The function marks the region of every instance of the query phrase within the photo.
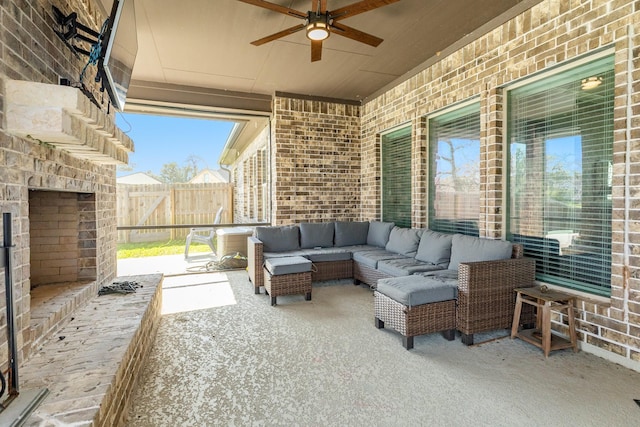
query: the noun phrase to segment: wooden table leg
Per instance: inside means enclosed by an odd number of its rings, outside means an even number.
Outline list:
[[[577,343],[577,336],[575,327],[574,306],[573,308],[574,301],[569,299],[567,313],[568,317],[569,333],[570,339],[574,352],[578,352]]]
[[[535,315],[536,321],[535,328],[541,332],[542,332],[542,321],[543,313],[541,312],[544,302],[543,300],[537,299],[536,301],[537,303],[535,311],[536,311]]]
[[[551,302],[549,301],[542,304],[542,320],[541,318],[542,326],[542,343],[545,359],[549,355],[551,347],[551,329],[550,325],[551,315]]]
[[[512,323],[511,334],[511,339],[515,338],[518,332],[520,320],[522,305],[522,300],[521,293],[517,291],[517,296],[516,303],[514,311],[514,315]]]

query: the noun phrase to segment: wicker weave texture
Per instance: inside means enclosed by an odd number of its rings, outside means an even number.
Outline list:
[[[456,328],[464,334],[469,334],[510,327],[513,318],[516,296],[514,289],[518,287],[534,286],[535,266],[535,261],[527,258],[467,263],[460,264],[458,275],[458,303]],[[532,319],[532,312],[527,312],[522,315],[523,323],[529,323]]]
[[[287,295],[306,294],[312,292],[311,272],[307,272],[273,276],[268,271],[264,270],[264,285],[267,292],[272,298],[278,296]]]
[[[315,282],[338,279],[353,278],[353,260],[346,260],[344,261],[318,262],[314,262],[315,269],[312,273],[312,281]]]
[[[353,261],[353,278],[369,285],[374,288],[377,286],[377,281],[380,279],[394,277],[389,275],[378,270],[372,268],[360,263]]]
[[[386,327],[390,327],[405,336],[414,336],[455,329],[456,323],[456,300],[450,300],[437,302],[410,307],[404,305],[396,301],[381,293],[374,291],[374,307],[375,317],[383,321]]]

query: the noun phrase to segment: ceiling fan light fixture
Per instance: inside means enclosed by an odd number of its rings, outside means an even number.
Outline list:
[[[319,21],[315,21],[317,22],[312,22],[307,25],[306,30],[306,34],[307,38],[311,40],[320,41],[324,40],[328,38],[330,34],[328,26],[325,22]]]

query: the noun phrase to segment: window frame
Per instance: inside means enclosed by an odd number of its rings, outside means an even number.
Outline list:
[[[475,229],[464,226],[461,230],[457,225],[454,229],[434,227],[434,218],[435,176],[432,172],[433,157],[432,136],[432,121],[447,115],[463,117],[469,116],[471,111],[477,109],[479,130],[478,135],[478,167],[480,167],[480,161],[482,145],[481,137],[482,131],[481,108],[481,102],[478,96],[470,99],[454,104],[430,114],[426,116],[427,149],[427,223],[429,228],[435,231],[446,232],[454,232],[479,237],[480,209],[480,199],[482,195],[480,192],[480,181],[478,185],[478,209]],[[479,175],[478,180],[482,179]],[[478,174],[481,175],[480,169]]]
[[[513,129],[511,129],[511,114],[510,95],[514,90],[531,85],[532,88],[543,81],[551,79],[560,75],[559,81],[552,82],[556,85],[561,85],[562,79],[567,79],[567,82],[575,82],[577,77],[571,76],[570,72],[579,73],[581,68],[601,62],[610,61],[609,67],[606,71],[603,64],[600,73],[611,73],[614,79],[611,89],[612,96],[615,100],[615,51],[611,48],[606,48],[597,52],[589,54],[516,81],[501,88],[504,90],[504,112],[505,116],[504,163],[507,171],[504,175],[504,190],[506,196],[503,200],[504,224],[508,239],[513,241],[512,222],[513,218],[512,205],[512,143]],[[537,267],[536,280],[541,282],[591,295],[610,297],[611,293],[611,277],[608,283],[600,286],[565,277],[539,273]],[[544,136],[544,146],[543,155],[545,182],[543,186],[547,189],[547,143],[554,139],[570,137],[579,135],[583,145],[584,135],[568,132],[558,129]],[[613,125],[615,104],[611,104],[611,128],[610,143],[611,157],[609,161],[608,175],[610,184],[614,156],[613,154],[614,136]],[[594,175],[583,175],[585,169],[582,165],[581,180],[581,185],[584,185],[583,180]],[[609,250],[609,268],[613,262],[613,251],[612,246]],[[612,204],[608,208],[610,212],[610,227],[613,222],[613,209]],[[612,201],[613,197],[611,184],[607,198]],[[609,229],[609,241],[613,240],[613,231]],[[606,232],[606,227],[602,227],[601,231]],[[560,76],[567,73],[566,77]],[[553,266],[553,261],[548,266]],[[609,130],[604,128],[602,132]],[[583,154],[585,149],[581,147]],[[582,195],[580,201],[584,200]]]
[[[413,127],[411,122],[407,122],[383,131],[379,135],[380,170],[379,168],[380,178],[380,217],[382,221],[388,221],[393,222],[400,227],[410,228],[412,224],[413,192],[413,173],[411,160],[413,155]],[[384,172],[385,166],[385,151],[384,147],[386,138],[392,134],[402,132],[408,132],[409,144],[409,163],[408,167],[409,183],[409,208],[407,213],[408,217],[408,223],[392,218],[385,217],[385,176]],[[407,137],[402,134],[401,138]]]

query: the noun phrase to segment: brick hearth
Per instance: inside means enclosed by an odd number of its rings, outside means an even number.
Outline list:
[[[160,319],[162,300],[162,274],[122,277],[115,280],[131,280],[143,285],[133,294],[111,294],[100,296],[95,295],[83,306],[78,308],[70,315],[66,324],[54,334],[42,347],[34,349],[32,357],[20,368],[21,391],[48,388],[49,394],[44,401],[26,421],[25,426],[80,425],[109,426],[123,425],[130,401],[130,395],[136,384],[138,374],[146,359],[156,334]],[[47,308],[74,304],[73,289],[54,297],[62,301],[48,301]]]

